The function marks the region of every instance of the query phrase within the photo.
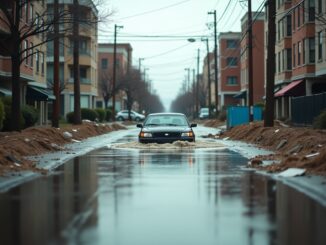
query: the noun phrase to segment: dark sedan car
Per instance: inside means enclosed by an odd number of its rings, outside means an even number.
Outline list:
[[[171,143],[178,140],[184,141],[195,142],[195,135],[191,127],[197,127],[197,124],[192,124],[190,125],[185,115],[180,113],[156,113],[154,114],[149,114],[146,118],[143,124],[137,124],[137,127],[141,128],[139,135],[139,142],[144,143]]]

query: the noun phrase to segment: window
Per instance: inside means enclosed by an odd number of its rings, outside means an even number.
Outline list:
[[[279,41],[281,39],[280,35],[281,31],[280,28],[281,24],[279,20],[278,22],[277,29],[277,40]]]
[[[104,57],[101,61],[101,68],[103,69],[107,69],[108,67],[108,59],[104,59]]]
[[[87,40],[80,40],[79,46],[80,44],[79,50],[81,54],[88,54],[88,51]]]
[[[33,20],[34,16],[34,11],[33,4],[30,4],[30,9],[29,13],[30,17],[29,15],[30,21],[32,24],[33,22],[34,18]]]
[[[302,44],[302,64],[306,64],[306,53],[305,55],[306,51],[306,47],[305,49],[306,42],[306,39],[303,39]]]
[[[308,40],[309,44],[308,44],[309,46],[309,63],[315,63],[315,38],[313,37],[314,38],[309,38],[309,42]]]
[[[301,48],[302,44],[299,40],[297,47],[298,51],[298,59],[297,64],[300,65],[301,63],[301,55],[302,49],[301,51],[302,47]]]
[[[292,48],[293,52],[293,67],[297,66],[296,65],[296,54],[295,56],[296,52],[296,46],[297,45],[293,44],[293,50]]]
[[[291,49],[286,49],[287,63],[287,70],[291,70],[292,68],[292,49],[290,48]]]
[[[302,5],[300,4],[297,9],[297,27],[300,27],[301,23],[301,15],[300,10],[301,12]]]
[[[28,46],[28,41],[26,40],[24,40],[23,45],[23,59],[25,59],[24,61],[27,66],[28,64],[28,50],[27,52]]]
[[[283,48],[282,53],[282,71],[286,70],[285,69],[285,51]]]
[[[37,49],[35,54],[36,66],[36,71],[38,74],[39,70],[39,52]]]
[[[235,57],[228,57],[227,60],[227,66],[237,66],[237,58]]]
[[[296,25],[295,21],[296,19],[296,12],[294,9],[293,14],[293,29],[295,29]]]
[[[281,70],[281,52],[279,52],[278,55],[278,71],[280,74]]]
[[[237,40],[227,40],[227,48],[236,48],[237,44]]]
[[[87,78],[87,68],[83,67],[80,67],[80,78]]]
[[[227,85],[237,85],[238,84],[237,79],[237,77],[235,76],[228,76],[227,79]]]
[[[321,30],[319,33],[318,31],[318,60],[322,60],[323,56],[322,52],[323,53],[322,47],[323,49],[323,43],[322,36],[323,34]]]
[[[322,14],[322,4],[323,0],[318,0],[318,14]]]
[[[30,52],[31,52],[30,59],[30,66],[33,67],[33,63],[34,59],[33,60],[34,53],[33,55],[34,51],[33,48],[33,44],[34,43],[30,42],[30,49],[31,47]]]
[[[291,36],[292,34],[292,28],[291,15],[289,15],[286,17],[287,31],[287,36]]]
[[[39,52],[39,57],[41,64],[41,73],[44,74],[44,53],[43,52]]]
[[[308,3],[308,16],[309,14],[308,19],[310,21],[314,21],[315,19],[315,0],[309,0]]]
[[[28,12],[28,1],[25,1],[24,5],[24,9],[25,19],[26,23],[28,23],[28,17],[29,19]]]

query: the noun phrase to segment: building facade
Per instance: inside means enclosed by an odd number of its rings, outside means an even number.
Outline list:
[[[27,104],[33,106],[39,110],[39,124],[46,124],[48,120],[48,102],[55,98],[47,88],[46,77],[46,66],[45,62],[46,58],[46,44],[42,44],[46,39],[46,33],[44,32],[37,35],[33,35],[21,41],[21,53],[22,63],[20,66],[20,73],[21,104],[23,105]],[[12,72],[11,73],[12,67],[10,53],[11,48],[10,31],[6,23],[5,24],[6,18],[0,10],[1,19],[0,17],[0,96],[12,96],[12,86],[11,82]],[[46,5],[44,1],[25,1],[27,2],[21,5],[21,27],[28,26],[33,30],[37,28],[37,24],[44,20],[45,16]],[[14,3],[12,1],[6,0],[9,6]],[[22,27],[21,35],[25,35],[24,30]],[[11,5],[11,11],[15,8]]]
[[[214,53],[210,52],[209,54],[205,56],[203,63],[202,82],[204,83],[202,84],[205,100],[205,107],[213,106],[215,101],[214,82]],[[209,91],[210,92],[211,102],[209,105]],[[209,81],[209,75],[210,77],[210,84]],[[208,66],[209,64],[209,68],[208,70]],[[209,73],[208,71],[209,69]]]
[[[264,44],[265,40],[264,33],[265,21],[265,17],[263,12],[252,12],[252,17],[253,23],[252,27],[253,39],[253,46],[252,50],[253,60],[253,90],[253,103],[255,104],[263,102],[265,93],[264,85],[265,83],[265,51]],[[247,33],[248,27],[248,14],[245,14],[241,20],[241,29],[242,37],[241,44],[240,63],[241,69],[240,73],[241,81],[241,92],[235,98],[241,98],[241,105],[247,105],[248,99],[248,84],[249,74],[248,69],[249,65],[248,56],[248,37]]]
[[[276,31],[277,35],[275,48],[276,58],[276,73],[275,78],[276,89],[281,89],[275,93],[275,104],[276,118],[283,119],[291,118],[291,98],[301,96],[316,94],[326,92],[326,55],[325,50],[326,44],[325,39],[326,31],[326,25],[324,20],[325,16],[325,2],[321,0],[306,0],[304,1],[296,0],[290,1],[279,1],[276,5]]]
[[[240,46],[241,32],[227,32],[225,33],[220,33],[218,37],[219,43],[219,67],[218,71],[219,81],[218,85],[219,103],[219,110],[220,110],[230,105],[235,105],[239,103],[239,99],[234,97],[239,93],[241,87],[240,86]]]
[[[97,62],[97,55],[98,43],[97,28],[98,12],[92,0],[86,0],[84,1],[80,1],[79,5],[81,16],[85,19],[79,25],[79,62],[80,84],[80,96],[81,108],[95,108],[98,87],[97,70],[98,65]],[[60,62],[59,75],[61,87],[60,110],[62,116],[74,110],[74,96],[73,59],[73,36],[71,32],[71,23],[62,23],[59,29],[62,31],[66,31],[64,37],[60,38],[59,60]],[[49,86],[53,86],[53,42],[48,42],[47,63],[47,82]],[[69,11],[73,8],[73,2],[69,0],[61,0],[59,6],[60,10]],[[53,7],[53,0],[48,0],[47,3],[48,11],[52,11]]]
[[[105,95],[112,92],[113,88],[112,83],[113,78],[114,44],[112,43],[100,43],[98,50],[98,62],[99,66],[98,71],[98,96],[96,102],[96,106],[100,108],[105,108],[105,106],[112,106],[112,100],[111,95],[107,105],[105,105]],[[131,68],[132,62],[132,46],[128,43],[120,43],[116,45],[116,78],[120,75],[126,74],[129,68]],[[117,112],[118,111],[126,108],[125,101],[125,97],[123,91],[118,91],[116,94],[115,108]]]

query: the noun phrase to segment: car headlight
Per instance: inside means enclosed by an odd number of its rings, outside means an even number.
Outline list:
[[[141,132],[139,136],[139,137],[144,138],[152,137],[152,133],[142,132]]]
[[[188,131],[190,132],[185,132],[181,134],[181,137],[193,137],[194,135],[192,131]]]

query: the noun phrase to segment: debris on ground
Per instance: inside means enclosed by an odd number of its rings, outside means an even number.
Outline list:
[[[293,177],[300,176],[305,175],[303,174],[307,171],[305,169],[295,168],[290,168],[278,174],[278,176],[283,177]]]
[[[64,145],[70,143],[79,142],[83,139],[121,129],[126,129],[121,123],[105,124],[98,124],[98,127],[92,122],[88,122],[84,121],[82,125],[70,125],[63,128],[41,127],[32,127],[25,129],[20,132],[0,132],[0,175],[8,171],[36,170],[35,163],[23,157],[37,155],[51,151],[59,151],[64,149]]]
[[[283,171],[289,168],[304,168],[309,173],[322,175],[326,175],[326,130],[320,130],[304,127],[291,127],[275,121],[275,127],[263,127],[263,122],[254,122],[247,125],[241,125],[233,128],[218,135],[219,139],[226,139],[243,141],[275,152],[275,154],[264,156],[258,156],[253,159],[262,160],[260,161],[269,160],[276,162],[267,166],[259,164],[255,165],[256,168],[263,169],[272,172],[278,172]],[[216,138],[216,135],[210,135],[210,138]]]

